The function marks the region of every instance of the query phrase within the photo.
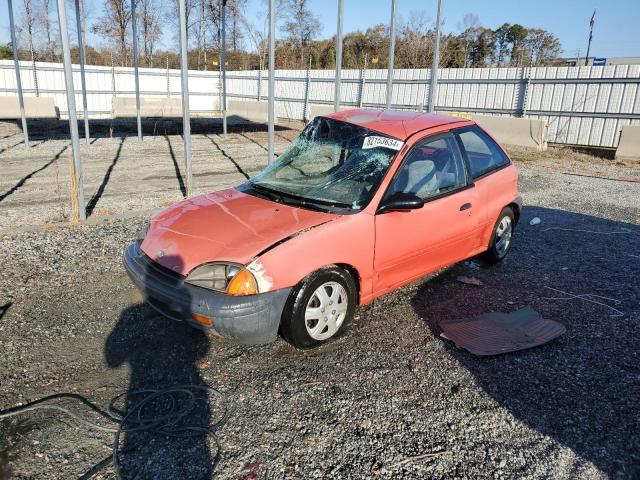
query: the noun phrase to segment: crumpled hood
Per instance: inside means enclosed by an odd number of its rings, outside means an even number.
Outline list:
[[[338,215],[292,207],[256,197],[232,189],[228,189],[183,201],[162,211],[152,218],[151,227],[140,247],[152,259],[165,267],[185,275],[201,264],[214,261],[229,261],[246,265],[259,253],[275,243],[299,232],[334,219]]]

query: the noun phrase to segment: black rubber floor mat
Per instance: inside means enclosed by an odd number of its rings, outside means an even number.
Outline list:
[[[463,348],[476,355],[481,356],[494,355],[521,350],[541,345],[565,333],[566,329],[563,325],[555,321],[542,318],[540,314],[528,306],[511,313],[489,312],[475,318],[458,320],[445,320],[440,323],[443,338],[453,341],[457,346]]]

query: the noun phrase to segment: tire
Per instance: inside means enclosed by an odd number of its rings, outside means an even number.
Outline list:
[[[489,264],[496,264],[503,260],[510,250],[512,243],[512,237],[515,226],[515,218],[513,210],[509,207],[505,207],[501,212],[494,226],[490,241],[488,250],[481,255],[482,260]]]
[[[285,306],[281,323],[281,333],[285,340],[297,348],[306,349],[323,344],[335,338],[343,333],[354,315],[357,299],[357,286],[351,274],[343,269],[336,266],[330,266],[314,272],[301,281],[292,291]]]

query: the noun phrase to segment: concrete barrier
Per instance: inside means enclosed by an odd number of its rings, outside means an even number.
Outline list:
[[[243,119],[258,123],[268,123],[268,102],[264,101],[246,100],[228,100],[227,105],[227,116],[235,115]]]
[[[141,117],[154,118],[182,117],[182,102],[180,98],[174,98],[153,97],[149,98],[140,98],[140,113]],[[112,103],[112,118],[133,118],[137,117],[135,97],[115,97]]]
[[[324,116],[332,114],[335,110],[333,105],[325,104],[309,104],[309,118],[312,119],[318,116]]]
[[[335,112],[333,104],[309,104],[309,119],[313,119],[317,116],[326,116],[331,114]],[[356,107],[343,107],[345,106],[339,108],[339,111],[348,110]]]
[[[547,149],[547,126],[546,121],[534,119],[496,116],[474,115],[470,118],[491,134],[500,144],[523,146],[537,149],[541,151]]]
[[[640,125],[625,125],[622,129],[617,149],[616,148],[615,159],[619,159],[640,160]]]
[[[58,112],[55,107],[54,99],[50,97],[24,97],[25,111],[27,118],[53,118],[57,119],[59,117]],[[11,119],[21,119],[21,114],[19,104],[19,100],[17,96],[0,96],[0,119],[4,120]]]

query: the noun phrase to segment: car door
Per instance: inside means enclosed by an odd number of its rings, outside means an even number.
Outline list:
[[[486,211],[484,231],[484,244],[487,245],[495,223],[504,206],[513,201],[514,192],[517,192],[517,176],[513,170],[506,169],[511,163],[508,157],[495,141],[476,125],[454,130],[452,133],[458,138],[462,153],[466,157],[469,173],[474,183],[480,203]]]
[[[481,216],[482,210],[455,137],[449,133],[424,138],[417,142],[407,154],[394,176],[382,200],[400,192],[418,195],[425,202],[422,208],[406,211],[394,211],[376,214],[375,221],[376,236],[374,258],[374,293],[379,295],[447,265],[468,257],[480,247],[480,228],[484,220]]]

